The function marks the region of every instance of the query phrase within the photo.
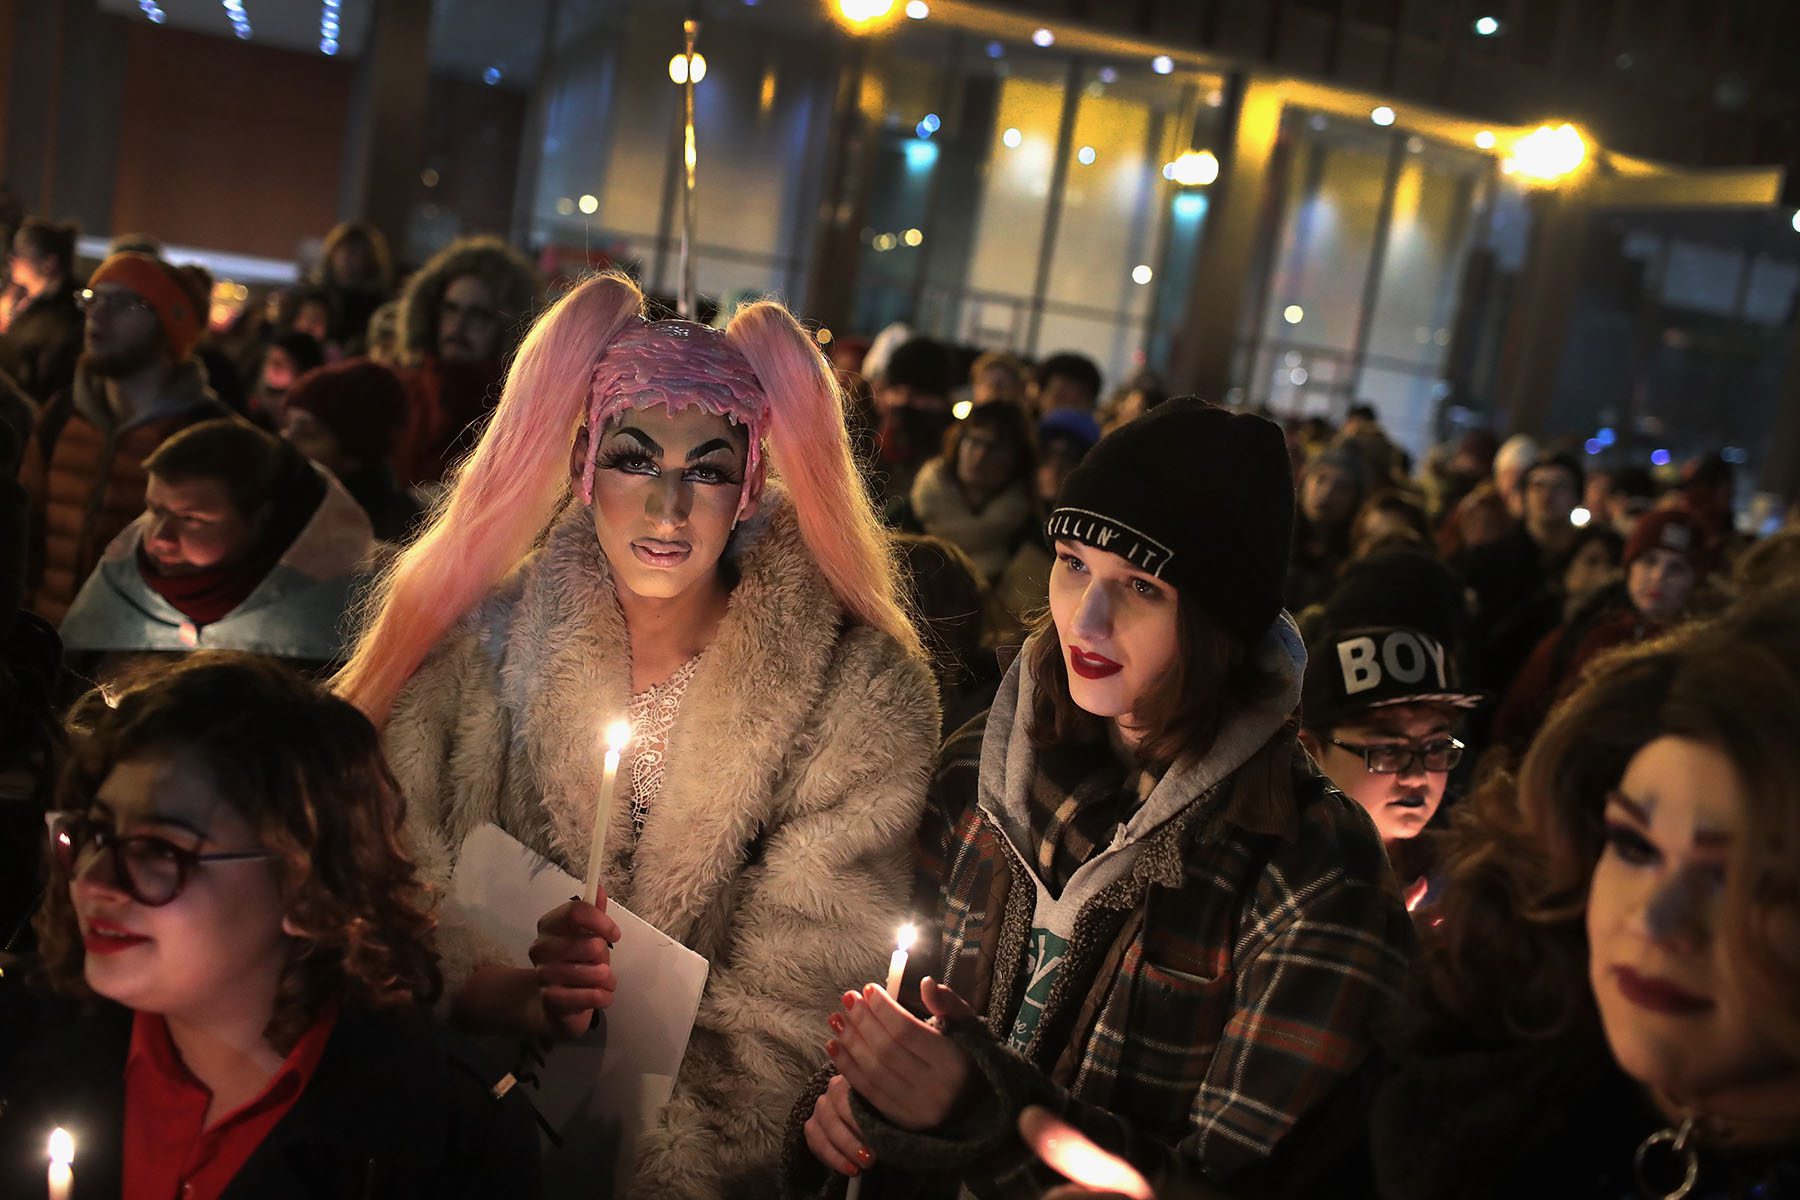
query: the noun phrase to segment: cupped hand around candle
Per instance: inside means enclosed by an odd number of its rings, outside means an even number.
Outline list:
[[[848,1085],[894,1125],[916,1132],[940,1127],[969,1100],[978,1080],[968,1054],[935,1026],[911,1015],[880,987],[870,985],[861,992],[845,993],[844,1012],[829,1018],[835,1036],[825,1048]],[[975,1016],[969,1005],[953,991],[928,978],[921,982],[921,996],[927,1009],[935,1018],[952,1019]]]
[[[874,1155],[868,1150],[850,1109],[851,1086],[843,1075],[831,1078],[826,1090],[815,1103],[813,1112],[804,1126],[804,1135],[809,1148],[817,1159],[833,1171],[853,1177],[874,1164]]]
[[[589,1028],[595,1010],[611,1006],[617,981],[611,963],[611,947],[622,935],[616,922],[604,911],[605,893],[600,888],[595,903],[571,899],[538,920],[538,936],[529,951],[542,1006],[553,1032],[563,1036],[576,1037]]]

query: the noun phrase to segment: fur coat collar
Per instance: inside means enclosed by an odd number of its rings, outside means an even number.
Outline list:
[[[814,715],[845,613],[804,547],[792,506],[771,489],[770,502],[739,531],[733,557],[741,575],[717,635],[701,659],[669,736],[663,785],[635,852],[638,869],[626,876],[631,835],[628,804],[615,803],[608,832],[609,859],[603,876],[610,893],[676,939],[687,941],[719,887],[737,871],[760,831],[776,817],[773,773]],[[601,778],[600,730],[626,713],[630,688],[630,640],[607,561],[600,549],[588,508],[573,503],[557,521],[515,607],[500,689],[545,801],[547,849],[578,875],[586,861]]]

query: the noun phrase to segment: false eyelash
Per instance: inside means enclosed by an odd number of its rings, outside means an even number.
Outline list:
[[[653,467],[657,465],[651,457],[641,449],[623,446],[616,446],[601,452],[596,464],[601,469],[616,469],[629,465],[645,465]]]

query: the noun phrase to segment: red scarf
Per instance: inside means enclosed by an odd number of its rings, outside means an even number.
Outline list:
[[[192,573],[172,576],[158,574],[140,546],[137,553],[138,570],[145,584],[183,614],[198,628],[225,618],[247,599],[279,561],[285,546],[265,538],[263,543],[236,562]]]

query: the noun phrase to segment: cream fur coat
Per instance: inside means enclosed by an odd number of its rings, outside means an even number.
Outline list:
[[[715,640],[705,653],[671,731],[663,786],[630,862],[629,805],[614,806],[604,880],[608,894],[711,961],[706,992],[673,1098],[640,1150],[632,1194],[643,1197],[739,1198],[774,1194],[784,1122],[807,1077],[822,1062],[827,1020],[843,991],[883,977],[894,927],[906,918],[911,840],[920,815],[940,717],[931,673],[883,632],[845,622],[844,613],[802,541],[791,505],[773,485],[758,516],[740,529],[735,553],[741,577]],[[466,834],[489,820],[578,876],[584,871],[599,783],[599,729],[625,711],[630,682],[628,634],[587,508],[573,502],[513,580],[466,616],[434,651],[398,699],[385,735],[388,756],[409,801],[408,826],[427,874],[443,885]],[[472,943],[446,928],[441,936],[448,985],[458,986],[478,956]]]

